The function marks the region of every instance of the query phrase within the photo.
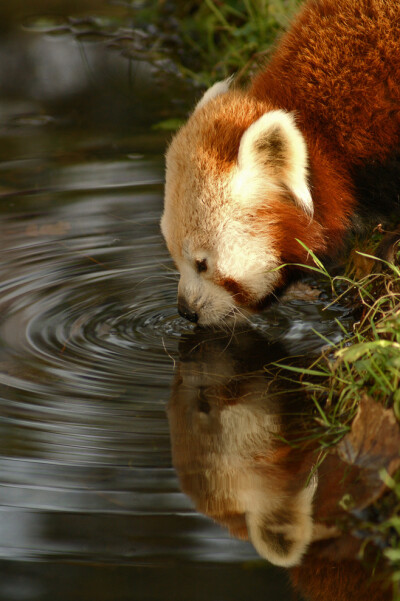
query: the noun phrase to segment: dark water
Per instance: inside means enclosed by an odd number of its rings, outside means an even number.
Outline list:
[[[167,411],[174,374],[182,358],[182,345],[197,345],[192,326],[176,316],[175,302],[177,278],[160,235],[158,223],[162,206],[165,137],[151,131],[144,114],[149,98],[154,98],[160,118],[165,116],[165,98],[160,100],[156,83],[151,94],[147,83],[136,86],[133,100],[111,104],[107,80],[100,92],[89,78],[71,96],[71,82],[52,81],[61,87],[52,95],[51,73],[43,78],[50,90],[38,84],[40,72],[46,73],[46,44],[51,44],[52,54],[72,55],[70,39],[39,42],[23,38],[21,65],[31,60],[38,70],[31,86],[23,84],[25,71],[19,69],[20,87],[14,82],[0,104],[0,198],[0,601],[181,600],[292,599],[285,571],[266,565],[247,542],[235,540],[209,519],[196,512],[190,499],[182,493],[171,460],[171,447]],[[286,354],[312,353],[324,344],[312,328],[335,340],[340,336],[336,310],[323,312],[323,302],[293,301],[255,319],[255,334],[250,332],[252,352],[262,358],[254,368]],[[220,374],[233,369],[228,340],[217,342]],[[79,64],[77,47],[72,60]],[[129,114],[130,123],[125,128],[124,117]],[[33,49],[41,58],[33,62]]]

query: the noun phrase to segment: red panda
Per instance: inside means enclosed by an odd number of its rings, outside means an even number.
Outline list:
[[[299,239],[324,262],[338,254],[349,232],[372,220],[400,209],[400,3],[396,0],[308,0],[291,27],[278,44],[269,63],[243,91],[227,80],[216,84],[205,93],[187,122],[175,136],[167,151],[165,201],[161,230],[181,276],[178,289],[178,310],[181,315],[201,326],[232,324],[265,307],[280,295],[299,274],[298,264],[309,265],[311,258]]]

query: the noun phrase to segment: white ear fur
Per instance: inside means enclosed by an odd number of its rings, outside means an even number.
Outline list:
[[[195,107],[195,111],[196,111],[206,105],[209,101],[218,96],[227,92],[228,91],[234,77],[232,76],[224,80],[217,82],[207,90]]]
[[[317,483],[312,481],[308,487],[301,490],[295,499],[291,499],[279,509],[274,512],[271,508],[267,506],[258,508],[246,514],[246,521],[250,540],[259,554],[273,564],[284,567],[290,567],[299,564],[312,539],[313,532],[312,501]]]
[[[266,178],[274,174],[278,186],[283,184],[290,190],[297,204],[311,217],[313,213],[313,203],[307,182],[308,156],[306,144],[302,134],[296,125],[293,115],[282,110],[275,110],[266,113],[250,126],[242,136],[238,156],[238,162],[239,174],[246,175],[251,179],[256,178],[256,182],[249,182],[250,188],[261,194],[265,187]]]

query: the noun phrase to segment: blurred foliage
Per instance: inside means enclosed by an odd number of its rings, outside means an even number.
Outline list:
[[[54,17],[61,17],[68,14],[78,16],[89,15],[100,11],[105,14],[111,14],[115,15],[119,12],[121,15],[126,10],[114,3],[112,3],[107,0],[14,0],[11,2],[4,0],[0,2],[0,31],[6,32],[19,26],[25,19],[34,15],[51,15]]]
[[[45,16],[30,19],[27,28],[56,35],[69,33],[82,42],[101,42],[130,59],[148,61],[155,67],[203,86],[208,86],[216,80],[227,77],[234,72],[247,73],[265,59],[276,37],[287,25],[302,0],[231,0],[227,2],[212,0],[181,2],[170,0],[159,0],[155,2],[141,2],[120,0],[115,14],[104,12],[90,16],[49,17]]]
[[[231,0],[227,2],[216,0],[206,0],[202,2],[187,2],[182,5],[171,2],[160,3],[180,38],[177,49],[181,50],[180,70],[200,84],[209,85],[218,79],[224,78],[237,71],[246,71],[265,59],[276,37],[288,24],[299,4],[299,0]]]

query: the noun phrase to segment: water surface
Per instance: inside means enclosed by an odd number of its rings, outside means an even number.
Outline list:
[[[90,82],[84,93],[84,106],[59,90],[57,100],[21,95],[1,101],[0,158],[0,248],[0,600],[152,600],[291,599],[285,573],[262,562],[248,542],[236,541],[206,517],[195,512],[192,502],[182,493],[171,460],[167,407],[182,340],[194,338],[193,326],[178,317],[175,306],[177,277],[161,237],[158,224],[162,208],[165,136],[153,132],[142,117],[147,97],[140,99],[137,86],[128,129],[122,121],[129,107],[125,102],[107,124],[98,116],[106,113],[109,90],[100,93]],[[334,319],[342,314],[336,308],[324,312],[324,302],[291,301],[256,318],[254,326],[262,348],[281,349],[268,355],[272,360],[287,354],[315,353],[325,343],[313,329],[336,341],[341,332]],[[58,52],[71,52],[71,39],[58,40]],[[165,108],[159,106],[160,119]]]

